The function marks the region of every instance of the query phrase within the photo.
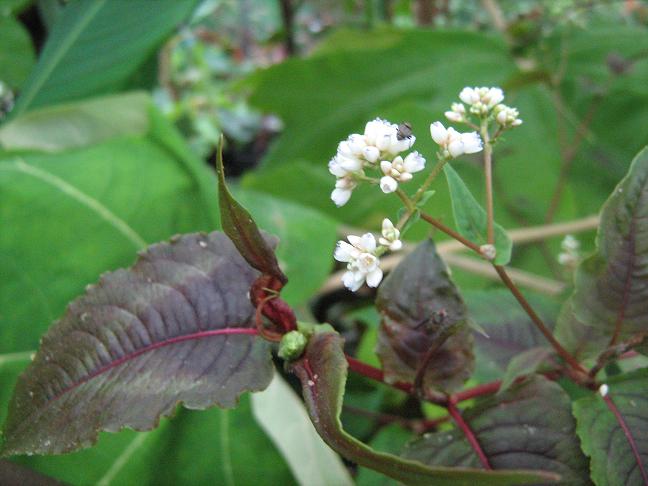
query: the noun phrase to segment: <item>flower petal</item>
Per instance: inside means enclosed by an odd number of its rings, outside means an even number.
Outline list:
[[[374,253],[376,248],[376,241],[374,235],[371,233],[366,233],[361,237],[361,241],[362,249],[363,249],[368,253]]]
[[[447,135],[447,131],[443,125],[438,120],[430,125],[430,132],[433,139],[437,144],[442,145],[446,140]]]
[[[389,176],[385,176],[380,179],[380,187],[383,192],[387,194],[391,193],[396,191],[398,187],[398,182],[393,178]]]
[[[352,193],[352,189],[347,189],[335,188],[331,194],[331,198],[336,205],[336,206],[340,207],[344,205],[348,202],[350,198]]]
[[[349,262],[357,258],[360,253],[358,249],[348,243],[344,241],[338,241],[335,250],[334,254],[334,258],[338,261],[343,262]]]
[[[383,278],[383,273],[382,271],[379,267],[374,270],[368,273],[366,276],[367,285],[374,288],[378,286]]]

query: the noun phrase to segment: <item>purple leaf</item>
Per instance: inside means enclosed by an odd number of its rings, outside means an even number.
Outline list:
[[[575,431],[576,425],[571,413],[571,401],[561,387],[539,375],[532,379],[513,387],[499,395],[479,399],[475,406],[463,412],[463,418],[468,423],[490,464],[495,470],[518,469],[535,469],[554,472],[561,475],[562,484],[590,486],[588,461],[581,451]],[[434,466],[480,467],[479,459],[460,430],[453,430],[428,434],[407,446],[404,456]]]
[[[457,388],[469,377],[473,367],[474,359],[472,352],[473,339],[467,323],[468,319],[466,307],[456,287],[450,278],[447,268],[436,252],[435,245],[430,239],[421,244],[394,269],[379,288],[376,305],[382,316],[377,348],[377,352],[382,364],[386,379],[390,381],[414,382],[420,368],[425,367],[422,383],[425,387],[439,387],[450,392]]]
[[[597,252],[582,263],[576,272],[574,293],[563,309],[557,327],[557,337],[572,351],[590,356],[595,355],[609,346],[631,338],[638,333],[648,333],[648,148],[644,148],[634,159],[626,177],[621,181],[603,207],[597,238]]]
[[[141,254],[133,267],[105,274],[96,285],[89,286],[85,294],[71,303],[63,317],[53,325],[44,337],[34,360],[20,378],[13,396],[4,430],[3,455],[27,453],[51,454],[68,452],[95,443],[99,430],[116,431],[125,427],[146,430],[156,427],[160,417],[170,415],[180,402],[190,409],[202,409],[213,406],[233,407],[242,392],[263,390],[271,381],[272,367],[268,344],[256,335],[254,310],[247,293],[260,274],[250,267],[223,233],[214,232],[210,234],[191,234],[173,238],[171,242],[153,245]]]
[[[307,409],[315,428],[327,444],[347,459],[361,465],[378,471],[407,485],[470,486],[477,484],[486,486],[499,485],[546,484],[558,478],[554,475],[538,471],[482,471],[472,468],[429,467],[417,461],[404,459],[394,455],[376,451],[351,436],[342,429],[340,418],[346,382],[348,365],[344,355],[342,338],[334,332],[321,332],[313,335],[302,358],[291,365],[291,369],[300,379]]]

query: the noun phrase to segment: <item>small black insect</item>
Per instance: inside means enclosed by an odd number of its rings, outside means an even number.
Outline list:
[[[397,138],[398,140],[402,140],[410,138],[412,135],[412,127],[410,123],[408,122],[403,122],[398,125],[397,132]]]

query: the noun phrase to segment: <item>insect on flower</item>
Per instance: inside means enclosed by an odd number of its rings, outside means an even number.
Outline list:
[[[411,123],[407,122],[403,122],[398,125],[397,132],[397,139],[400,140],[408,139],[413,135]]]

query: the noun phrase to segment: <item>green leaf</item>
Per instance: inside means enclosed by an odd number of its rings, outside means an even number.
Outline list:
[[[576,424],[572,416],[570,399],[558,385],[540,376],[536,376],[527,382],[514,386],[500,395],[479,399],[475,406],[463,412],[463,417],[473,432],[489,462],[495,470],[510,469],[535,469],[554,472],[561,476],[560,484],[579,485],[590,485],[587,460],[580,450],[575,431]],[[450,431],[428,434],[410,444],[405,451],[404,456],[434,466],[478,467],[480,462],[461,430],[454,429]]]
[[[0,298],[0,353],[35,349],[48,324],[63,313],[66,304],[82,292],[85,285],[96,280],[101,272],[132,264],[137,250],[178,233],[213,229],[217,218],[215,179],[205,165],[191,156],[186,145],[177,141],[178,134],[152,110],[150,132],[141,136],[131,134],[110,139],[98,144],[56,153],[29,152],[19,157],[0,158],[0,218],[12,231],[0,231]]]
[[[290,281],[281,291],[282,299],[292,305],[303,304],[314,295],[329,275],[332,267],[332,254],[337,238],[337,224],[334,220],[318,211],[260,192],[235,188],[234,193],[238,201],[250,209],[259,227],[277,236],[281,242],[276,251],[280,266],[285,274],[290,275]]]
[[[29,34],[23,26],[16,19],[9,17],[2,17],[2,11],[0,14],[0,81],[6,83],[13,89],[20,88],[23,82],[27,77],[35,61],[35,54]]]
[[[450,391],[457,389],[470,377],[474,363],[472,349],[473,341],[467,322],[467,310],[458,290],[450,278],[448,269],[437,253],[432,239],[422,243],[400,263],[387,277],[379,288],[376,303],[382,319],[378,337],[377,354],[381,361],[386,380],[393,382],[414,382],[421,368],[425,370],[420,384],[427,388],[439,388]]]
[[[208,484],[279,484],[291,486],[296,484],[289,469],[272,443],[253,419],[248,396],[243,396],[236,409],[228,410],[214,409],[199,411],[180,409],[172,419],[162,419],[159,428],[148,432],[136,432],[128,429],[115,434],[102,433],[97,446],[72,453],[56,456],[37,456],[12,458],[13,461],[72,485],[123,486],[150,486],[165,485],[202,486]]]
[[[226,185],[222,157],[222,140],[218,152],[217,162],[218,184],[218,192],[221,222],[224,231],[234,243],[239,252],[251,266],[259,271],[276,279],[282,284],[287,283],[287,278],[279,267],[275,253],[262,236],[254,220],[248,211],[236,201]]]
[[[312,336],[304,356],[291,365],[291,369],[300,379],[307,409],[315,428],[327,444],[343,456],[359,465],[376,470],[407,485],[435,485],[470,486],[476,484],[490,485],[525,484],[551,481],[555,476],[537,472],[523,471],[489,472],[466,468],[428,467],[419,462],[400,458],[394,455],[376,451],[349,435],[342,428],[340,418],[348,367],[343,351],[343,342],[338,334],[323,331]]]
[[[546,347],[536,347],[525,351],[517,355],[511,359],[502,380],[498,393],[502,393],[509,389],[512,384],[520,377],[533,374],[543,367],[553,363],[550,358],[553,354],[553,349]]]
[[[478,332],[474,332],[476,361],[479,365],[475,368],[475,377],[481,382],[491,381],[501,378],[511,360],[521,353],[547,344],[546,339],[507,289],[493,289],[482,291],[469,291],[464,293],[470,316],[484,329],[486,336]],[[545,297],[536,294],[524,293],[534,309],[549,328],[553,329],[560,305]]]
[[[253,414],[259,426],[263,428],[281,452],[300,484],[305,485],[316,485],[345,486],[354,484],[346,468],[338,456],[325,444],[317,433],[304,408],[303,403],[281,376],[277,374],[266,390],[251,396]]]
[[[609,390],[607,398],[617,410],[620,418],[616,417],[613,411],[599,394],[581,398],[572,405],[577,424],[576,430],[581,440],[583,450],[591,459],[592,480],[599,486],[621,486],[633,484],[648,484],[648,397],[646,393],[648,386],[648,369],[644,369],[612,378],[607,383]]]
[[[597,239],[597,252],[582,262],[576,272],[574,294],[565,305],[558,324],[557,335],[568,347],[588,355],[596,354],[606,348],[613,340],[617,343],[628,339],[636,334],[648,332],[648,148],[644,148],[634,159],[627,175],[619,184],[602,208]]]
[[[138,430],[148,430],[157,426],[160,417],[169,415],[180,401],[188,408],[202,409],[214,406],[233,407],[242,391],[262,391],[272,379],[272,366],[268,344],[256,335],[255,310],[248,298],[249,289],[259,276],[241,257],[230,240],[223,233],[186,235],[148,248],[131,269],[104,274],[98,284],[89,287],[85,295],[72,302],[64,316],[44,335],[37,356],[18,381],[4,430],[3,456],[27,453],[63,453],[95,443],[99,430],[113,431],[128,427]]]
[[[438,31],[380,29],[353,33],[341,30],[326,41],[330,45],[344,45],[344,49],[322,48],[319,54],[307,59],[293,59],[257,73],[249,80],[253,87],[252,102],[265,111],[277,113],[285,123],[285,130],[264,160],[269,164],[289,164],[298,159],[325,165],[334,153],[338,142],[349,134],[362,130],[366,122],[378,116],[395,121],[410,120],[417,138],[416,149],[422,153],[434,153],[435,148],[427,130],[436,110],[439,117],[470,79],[485,85],[499,85],[516,69],[508,57],[504,44],[493,36],[449,30]],[[425,109],[415,111],[399,104],[407,101],[425,103]]]
[[[5,124],[0,129],[0,143],[5,150],[36,150],[53,152],[90,145],[123,135],[145,135],[149,130],[149,109],[151,105],[150,97],[143,93],[129,93],[125,94],[95,98],[85,101],[54,106],[32,111]]]
[[[468,188],[451,166],[446,163],[444,169],[450,192],[453,212],[458,232],[472,242],[480,245],[487,244],[487,217],[486,213],[476,200]],[[511,259],[512,242],[505,230],[495,222],[494,226],[496,255],[493,263],[499,265],[506,265]]]
[[[144,63],[157,47],[194,9],[197,0],[158,0],[154,4],[146,0],[130,0],[126,8],[119,2],[104,0],[90,0],[78,2],[69,2],[51,31],[37,64],[26,83],[13,111],[13,116],[17,116],[25,111],[35,108],[94,95],[112,92],[123,89],[129,78]]]

